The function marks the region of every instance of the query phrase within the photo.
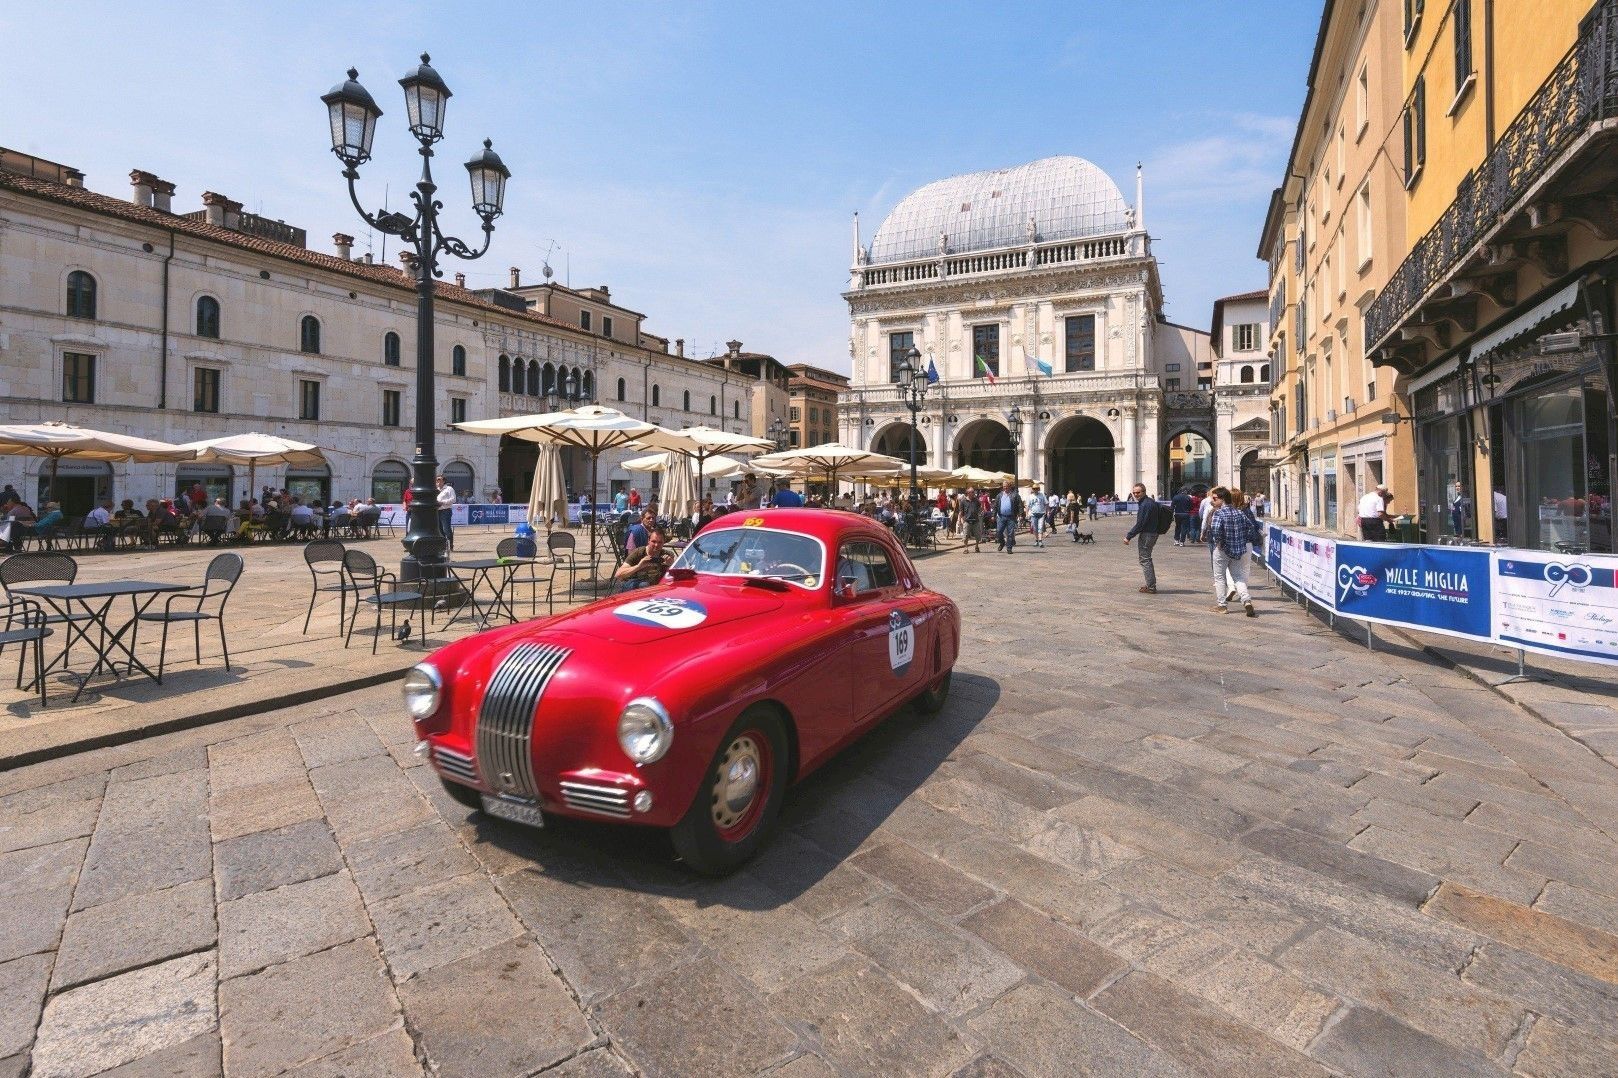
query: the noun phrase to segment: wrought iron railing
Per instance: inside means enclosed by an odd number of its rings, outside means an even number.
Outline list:
[[[1368,309],[1364,319],[1367,348],[1379,346],[1412,312],[1502,221],[1543,174],[1549,165],[1595,122],[1618,117],[1618,0],[1600,0],[1585,18],[1577,41],[1505,131],[1485,161],[1460,185],[1455,199],[1427,234],[1420,239]]]

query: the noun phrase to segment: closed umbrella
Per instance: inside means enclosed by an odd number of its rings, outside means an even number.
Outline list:
[[[555,445],[539,445],[529,504],[528,517],[530,525],[537,519],[543,516],[547,533],[551,530],[552,519],[565,513],[566,490],[562,467],[560,446]]]
[[[664,475],[662,501],[668,515],[676,518],[690,516],[692,502],[696,496],[697,487],[693,474],[693,462],[691,456],[683,453],[671,453],[669,465]]]
[[[168,462],[192,460],[198,455],[195,449],[128,435],[105,432],[56,421],[42,423],[0,426],[0,455],[20,455],[50,458],[49,498],[55,500],[58,465],[63,457],[106,462]]]
[[[322,450],[317,446],[272,435],[257,433],[247,433],[187,443],[183,447],[195,450],[198,461],[247,466],[249,471],[248,493],[252,497],[256,488],[256,467],[260,464],[273,465],[308,466],[325,464],[327,460]]]
[[[591,456],[591,503],[595,502],[600,454],[611,449],[633,446],[687,453],[696,452],[695,441],[673,431],[633,418],[618,410],[595,405],[589,405],[571,410],[457,423],[456,427],[466,432],[496,436],[504,435],[542,445],[573,446],[582,449]],[[590,550],[594,559],[596,533],[596,513],[591,513]]]

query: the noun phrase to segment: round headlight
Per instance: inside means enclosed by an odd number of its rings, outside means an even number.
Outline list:
[[[673,727],[667,711],[659,701],[651,697],[642,697],[631,701],[622,712],[618,724],[618,739],[623,750],[631,759],[640,764],[652,763],[664,756],[672,743]]]
[[[423,663],[415,666],[408,672],[403,682],[402,691],[407,712],[413,720],[424,720],[432,716],[438,709],[441,697],[442,683],[441,675],[432,664]]]

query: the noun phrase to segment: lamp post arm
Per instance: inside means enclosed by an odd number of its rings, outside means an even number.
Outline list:
[[[469,261],[478,259],[484,256],[490,248],[494,226],[491,219],[485,219],[483,226],[484,239],[482,246],[474,252],[465,241],[453,236],[439,235],[434,252],[436,263],[436,254],[441,251],[463,260]],[[442,270],[436,270],[437,275],[442,277]]]
[[[402,214],[388,211],[383,211],[373,214],[365,209],[358,198],[357,189],[358,171],[354,168],[346,168],[343,174],[347,181],[348,192],[353,206],[360,217],[373,229],[388,234],[398,236],[410,243],[415,243],[417,239],[417,222]]]

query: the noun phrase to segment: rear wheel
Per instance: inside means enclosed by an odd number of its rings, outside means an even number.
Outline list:
[[[787,741],[781,720],[767,709],[753,709],[742,715],[721,740],[690,809],[670,833],[676,852],[694,871],[707,875],[723,875],[755,855],[779,810],[786,783]]]
[[[947,701],[951,683],[952,671],[946,670],[941,677],[913,700],[916,710],[924,714],[934,714],[941,710]]]
[[[457,802],[469,808],[481,811],[481,795],[477,790],[440,777],[440,781],[446,793]]]

